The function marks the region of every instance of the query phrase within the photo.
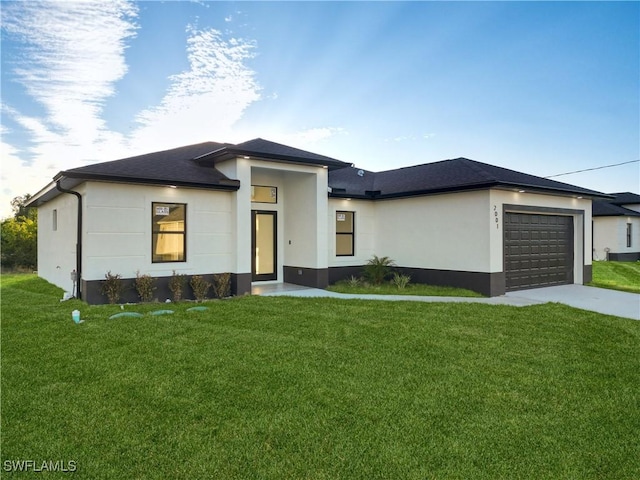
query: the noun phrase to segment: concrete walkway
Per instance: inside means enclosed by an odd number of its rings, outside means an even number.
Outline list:
[[[503,296],[486,298],[397,295],[359,294],[345,294],[290,284],[277,284],[254,286],[252,290],[253,294],[265,296],[325,297],[348,299],[360,299],[394,301],[440,302],[461,303],[479,303],[497,305],[526,306],[551,302],[555,302],[590,311],[632,319],[640,320],[640,294],[636,294],[579,285],[566,285],[510,292]]]

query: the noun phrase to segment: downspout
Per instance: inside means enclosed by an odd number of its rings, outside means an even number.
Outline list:
[[[61,185],[61,180],[57,180],[56,184],[56,188],[59,192],[75,195],[78,200],[77,225],[76,261],[76,290],[75,294],[76,298],[81,299],[81,290],[82,266],[82,197],[80,193],[75,191],[64,189]]]

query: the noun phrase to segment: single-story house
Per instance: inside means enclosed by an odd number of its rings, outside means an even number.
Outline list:
[[[599,199],[593,202],[593,260],[624,261],[640,261],[640,195],[628,192],[610,194],[610,199]]]
[[[335,159],[261,139],[236,144],[209,142],[61,171],[29,203],[39,209],[38,275],[65,289],[71,290],[70,273],[75,271],[79,280],[75,294],[90,303],[104,303],[100,285],[109,271],[131,281],[138,272],[156,277],[158,299],[170,298],[167,283],[173,272],[210,277],[216,273],[231,272],[233,295],[249,293],[256,282],[285,282],[322,288],[338,280],[361,273],[361,268],[374,254],[394,259],[400,270],[417,282],[464,287],[492,296],[519,289],[569,283],[584,283],[591,280],[591,200],[605,196],[599,192],[463,158],[379,172],[367,171]],[[129,292],[129,301],[136,301],[135,292]]]

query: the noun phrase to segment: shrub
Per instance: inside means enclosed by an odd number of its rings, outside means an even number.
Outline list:
[[[365,278],[375,285],[379,285],[383,283],[386,278],[390,275],[392,267],[395,266],[395,261],[386,256],[380,257],[374,254],[364,267]]]
[[[114,304],[118,302],[124,289],[124,285],[120,274],[113,274],[109,270],[105,275],[105,279],[102,283],[101,292],[102,294],[107,296],[110,304]]]
[[[214,279],[213,288],[214,293],[217,298],[222,298],[229,297],[231,293],[231,274],[229,273],[214,274],[213,281]]]
[[[153,298],[153,293],[156,289],[155,285],[155,279],[149,275],[144,273],[142,276],[138,270],[136,273],[136,278],[134,284],[137,292],[142,302],[150,302]]]
[[[186,274],[178,274],[174,269],[168,285],[169,290],[172,292],[172,300],[175,302],[182,300],[184,288],[186,284]]]
[[[192,289],[194,294],[195,299],[199,302],[203,301],[207,297],[207,293],[212,284],[199,275],[196,275],[191,278],[190,283]]]
[[[391,282],[400,290],[404,289],[410,282],[411,277],[408,275],[400,274],[394,271],[393,276]]]
[[[357,287],[361,285],[362,283],[362,279],[353,275],[352,275],[347,279],[346,278],[345,283],[350,287]]]

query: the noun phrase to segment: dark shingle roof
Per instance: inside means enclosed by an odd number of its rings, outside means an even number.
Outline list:
[[[628,192],[610,194],[613,198],[609,199],[593,201],[592,214],[594,217],[603,216],[627,216],[640,217],[640,212],[635,211],[624,207],[626,205],[640,204],[640,195]]]
[[[239,185],[239,181],[230,179],[216,169],[208,167],[204,167],[193,161],[193,158],[218,148],[223,144],[213,142],[203,143],[106,162],[98,163],[61,172],[53,179],[56,180],[63,177],[87,180],[105,180],[127,182],[169,184],[187,186],[214,187],[220,188],[237,189]]]
[[[197,159],[202,164],[210,164],[219,161],[240,156],[256,157],[262,159],[284,161],[298,163],[326,166],[330,169],[348,167],[350,164],[325,156],[259,138],[235,145],[226,144],[217,149],[202,156]]]
[[[640,204],[640,195],[634,193],[628,192],[622,192],[620,193],[614,193],[610,194],[615,198],[609,202],[617,205],[623,205]]]
[[[419,165],[381,172],[366,172],[361,176],[357,176],[357,169],[350,168],[329,172],[329,182],[333,196],[364,198],[387,198],[462,190],[493,187],[497,186],[589,196],[602,197],[602,193],[568,184],[523,173],[463,158],[457,158],[438,162]]]
[[[592,216],[596,217],[605,216],[627,216],[640,217],[640,213],[606,201],[594,201],[592,205]]]

